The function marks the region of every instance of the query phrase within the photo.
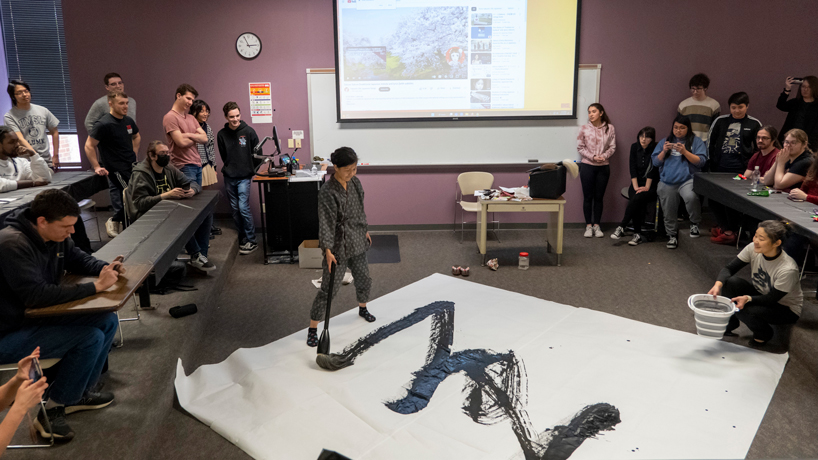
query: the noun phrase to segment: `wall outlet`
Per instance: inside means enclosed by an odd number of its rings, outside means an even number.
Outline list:
[[[289,140],[288,138],[288,148],[294,148],[294,139],[290,138]]]
[[[295,147],[297,148],[301,148],[301,139],[295,139]]]

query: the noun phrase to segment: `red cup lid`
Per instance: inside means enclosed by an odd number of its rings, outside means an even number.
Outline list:
[[[526,252],[522,252],[521,251],[520,256],[524,257],[528,257],[529,255],[530,254]]]

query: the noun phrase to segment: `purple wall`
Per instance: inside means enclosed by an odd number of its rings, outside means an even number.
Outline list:
[[[238,4],[221,1],[164,1],[118,2],[89,0],[63,3],[65,26],[77,117],[81,120],[94,100],[103,94],[102,76],[112,70],[122,74],[129,94],[138,100],[138,120],[144,143],[162,137],[161,117],[171,108],[175,87],[184,81],[193,84],[213,109],[212,126],[219,130],[224,123],[220,108],[228,99],[237,101],[246,117],[249,110],[247,83],[251,81],[272,81],[275,122],[282,137],[290,137],[288,129],[308,129],[306,68],[334,67],[332,8],[330,0],[246,0]],[[677,103],[688,96],[687,83],[692,74],[705,71],[712,80],[709,95],[719,100],[725,114],[730,93],[745,90],[751,97],[750,115],[780,127],[785,117],[773,107],[787,75],[818,74],[818,29],[814,27],[815,7],[809,0],[788,1],[789,10],[779,10],[770,1],[756,0],[715,2],[700,0],[657,2],[649,0],[583,0],[580,63],[603,64],[600,97],[619,133],[603,220],[609,222],[620,220],[626,202],[617,191],[628,184],[627,152],[639,129],[647,124],[656,127],[660,138],[667,134]],[[367,214],[372,225],[439,224],[452,222],[454,183],[459,169],[413,171],[410,166],[402,169],[359,171],[367,192]],[[248,30],[259,34],[264,50],[255,61],[243,61],[233,48],[237,35]],[[581,193],[578,180],[568,182],[566,222],[582,222]],[[527,181],[523,166],[518,172],[491,169],[498,185],[515,186]],[[521,222],[534,216],[506,214],[502,222]],[[307,141],[297,156],[303,161],[312,156]],[[255,126],[261,136],[268,133],[272,125]],[[104,20],[89,23],[89,15],[104,15]],[[410,201],[400,195],[407,189],[415,190]]]

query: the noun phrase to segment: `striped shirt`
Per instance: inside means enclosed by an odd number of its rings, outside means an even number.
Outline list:
[[[678,113],[689,117],[695,135],[707,144],[709,130],[712,123],[720,114],[720,104],[713,98],[707,97],[702,101],[698,101],[691,97],[679,103]]]

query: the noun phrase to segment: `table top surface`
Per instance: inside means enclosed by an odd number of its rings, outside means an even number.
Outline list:
[[[52,180],[49,184],[42,186],[20,189],[0,194],[0,214],[4,215],[20,207],[31,203],[36,195],[45,190],[52,189],[60,189],[64,190],[81,182],[93,180],[98,176],[93,172],[89,171],[62,171],[53,174]],[[3,199],[15,199],[6,203]]]
[[[561,196],[555,199],[533,198],[530,200],[524,200],[526,201],[518,200],[517,201],[511,200],[502,200],[488,199],[478,198],[478,202],[482,204],[565,204],[566,201],[563,196]]]
[[[760,220],[773,219],[784,220],[792,224],[796,232],[818,242],[818,222],[813,221],[812,216],[818,206],[808,202],[801,202],[789,200],[787,193],[771,193],[769,197],[747,195],[751,187],[749,180],[734,180],[735,174],[729,173],[697,173],[694,177],[694,191],[716,201],[729,206],[740,212]]]
[[[119,310],[135,292],[148,276],[152,269],[151,265],[143,264],[139,265],[125,264],[126,271],[112,287],[105,291],[79,300],[37,309],[30,308],[25,310],[26,317],[41,317],[108,312]],[[62,284],[67,285],[87,283],[96,281],[97,277],[85,277],[74,275],[68,275],[63,279]]]

